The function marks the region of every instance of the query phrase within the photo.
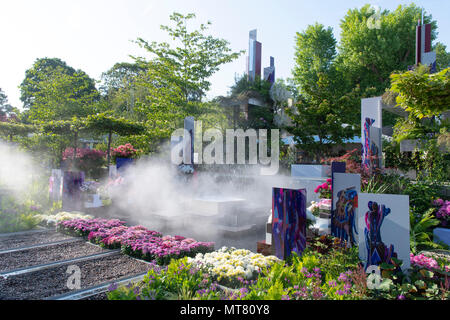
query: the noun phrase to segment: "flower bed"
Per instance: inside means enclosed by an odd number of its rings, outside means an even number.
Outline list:
[[[56,214],[40,214],[36,215],[36,218],[38,218],[41,225],[48,226],[54,226],[59,222],[68,220],[79,219],[92,219],[93,217],[94,216],[83,214],[85,213],[79,212],[60,212]]]
[[[123,240],[128,239],[134,239],[146,237],[160,237],[163,235],[158,232],[149,230],[142,226],[134,226],[130,227],[122,226],[111,228],[101,228],[95,231],[90,232],[88,236],[88,240],[101,246],[111,249],[116,249],[121,247]]]
[[[63,233],[71,235],[87,237],[90,232],[99,230],[100,229],[107,229],[122,226],[126,223],[117,219],[110,219],[112,220],[98,218],[92,219],[81,219],[77,218],[77,219],[62,221],[57,223],[57,230]]]
[[[142,282],[125,287],[114,286],[108,294],[108,299],[213,299],[236,300],[347,300],[368,299],[372,300],[385,299],[439,299],[448,300],[449,296],[448,265],[449,261],[446,255],[433,259],[425,255],[411,256],[411,269],[408,275],[389,272],[391,268],[387,263],[381,266],[381,280],[377,287],[367,286],[371,281],[360,263],[357,248],[346,249],[335,245],[335,241],[330,237],[331,244],[322,243],[320,252],[314,248],[307,248],[300,257],[294,253],[289,262],[275,259],[264,265],[257,255],[244,249],[224,248],[211,253],[199,254],[193,259],[187,258],[172,260],[168,266],[151,270]],[[240,276],[245,265],[254,264],[257,278],[253,280],[244,280]],[[237,289],[225,288],[219,279],[219,273],[226,282],[231,284],[233,279]],[[241,262],[248,258],[247,264]],[[253,263],[252,258],[260,263]]]
[[[172,258],[181,258],[186,256],[193,257],[197,254],[209,252],[214,249],[214,243],[210,242],[199,242],[193,239],[180,236],[163,236],[158,232],[149,230],[142,226],[126,227],[124,222],[116,219],[109,220],[103,219],[74,219],[72,220],[62,221],[57,224],[57,230],[66,234],[87,237],[88,240],[107,248],[114,249],[121,247],[123,253],[134,257],[148,261],[154,261],[161,265],[168,264]]]
[[[195,263],[201,268],[208,271],[213,277],[223,284],[235,287],[243,282],[242,277],[247,281],[255,279],[262,269],[269,267],[276,262],[280,261],[276,256],[264,256],[260,254],[256,254],[246,249],[241,249],[222,247],[222,248],[214,252],[202,254],[200,253],[195,256],[195,258],[188,259],[188,263]]]
[[[193,239],[180,236],[169,236],[159,237],[147,235],[145,234],[136,236],[135,232],[130,233],[126,233],[121,236],[122,252],[131,256],[142,259],[147,261],[151,261],[155,260],[159,265],[164,265],[169,263],[171,259],[180,258],[187,256],[192,257],[199,253],[204,253],[212,251],[214,247],[214,243],[210,242],[198,242]]]

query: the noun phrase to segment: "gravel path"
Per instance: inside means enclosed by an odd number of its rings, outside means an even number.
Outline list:
[[[0,250],[16,249],[16,248],[29,246],[42,244],[46,243],[59,241],[74,238],[57,232],[51,231],[46,232],[42,232],[31,234],[23,235],[19,235],[11,237],[0,238]]]
[[[29,300],[40,299],[66,293],[72,291],[67,287],[67,283],[71,274],[66,273],[70,264],[66,265],[11,277],[4,279],[0,277],[0,300]],[[81,274],[81,289],[101,284],[108,281],[117,280],[122,277],[130,276],[148,271],[152,267],[149,264],[120,254],[118,255],[95,259],[74,264],[80,268]],[[103,300],[106,299],[106,294],[100,294],[86,299],[92,300],[97,299]]]
[[[25,250],[17,252],[0,254],[0,272],[4,272],[20,268],[27,267],[69,259],[76,258],[97,253],[110,251],[81,241],[78,242],[56,245],[39,248]]]

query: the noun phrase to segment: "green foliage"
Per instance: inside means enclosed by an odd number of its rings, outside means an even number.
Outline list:
[[[176,43],[175,48],[167,43],[148,42],[140,38],[136,42],[153,56],[150,61],[143,58],[135,58],[137,64],[145,67],[145,73],[138,78],[136,85],[143,87],[146,91],[145,98],[138,98],[134,109],[137,113],[145,115],[149,131],[148,135],[152,137],[159,137],[159,139],[167,139],[173,130],[181,126],[185,116],[199,116],[207,105],[200,101],[210,87],[209,77],[217,71],[221,65],[235,60],[243,52],[232,52],[226,40],[215,38],[205,33],[210,23],[200,25],[198,30],[189,31],[187,25],[196,15],[193,14],[182,15],[178,13],[174,13],[169,17],[175,26],[160,26]]]
[[[303,88],[304,95],[299,98],[295,107],[286,111],[292,120],[293,125],[287,128],[290,133],[294,134],[296,141],[300,144],[302,149],[308,152],[311,156],[315,156],[317,160],[325,156],[330,156],[330,148],[329,144],[333,143],[338,144],[343,144],[344,140],[353,138],[358,127],[347,124],[356,123],[354,106],[359,97],[358,90],[355,90],[348,94],[341,96],[333,90],[333,83],[338,78],[333,78],[329,75],[323,73],[319,75],[319,81],[312,86],[305,85]]]
[[[382,280],[379,288],[368,291],[368,297],[373,299],[426,300],[448,300],[449,296],[448,268],[443,265],[436,267],[420,267],[414,264],[406,273],[400,272],[392,272],[395,267],[399,267],[403,264],[401,260],[395,259],[396,266],[384,263],[380,265],[382,272]]]
[[[295,62],[295,66],[293,70],[294,81],[299,87],[302,92],[304,88],[313,86],[318,83],[320,74],[328,74],[332,66],[332,62],[336,55],[336,42],[331,27],[325,29],[323,25],[317,23],[313,25],[309,25],[305,31],[301,33],[297,32],[296,35]]]
[[[138,37],[137,43],[144,48],[150,53],[156,56],[153,66],[158,67],[159,71],[167,71],[160,74],[161,78],[177,86],[181,91],[184,101],[190,101],[200,100],[203,95],[209,90],[210,83],[207,79],[219,69],[220,65],[233,61],[243,52],[234,52],[228,47],[229,43],[225,40],[212,37],[204,34],[211,22],[208,21],[207,24],[200,24],[199,30],[189,31],[187,27],[188,21],[196,17],[193,13],[185,15],[175,12],[170,16],[170,20],[174,22],[175,27],[165,26],[161,26],[161,29],[167,32],[169,36],[178,42],[181,46],[173,48],[167,43],[158,43],[154,42],[150,43]]]
[[[444,69],[438,73],[430,74],[427,66],[420,66],[414,70],[401,73],[393,73],[391,76],[391,91],[398,94],[396,101],[398,105],[410,113],[410,116],[420,119],[426,117],[439,116],[442,112],[447,111],[450,105],[450,68]]]
[[[410,210],[410,245],[411,251],[414,255],[419,251],[425,249],[439,249],[443,247],[438,244],[433,242],[433,235],[432,228],[438,226],[441,222],[433,216],[434,210],[435,209],[431,208],[422,215],[415,215],[413,210]]]
[[[36,60],[32,67],[26,71],[25,78],[20,86],[22,100],[28,116],[32,120],[45,121],[54,120],[69,119],[74,116],[81,117],[85,117],[92,112],[93,103],[98,100],[99,95],[95,87],[95,82],[87,74],[80,70],[76,70],[66,65],[66,63],[56,58],[51,59],[46,58]]]
[[[95,132],[101,133],[115,133],[122,136],[135,135],[145,132],[145,128],[142,124],[120,117],[111,116],[106,113],[99,113],[101,114],[89,115],[86,120],[86,129],[91,130]]]
[[[443,43],[437,42],[434,46],[433,51],[437,52],[436,53],[436,67],[437,71],[440,71],[446,69],[450,67],[450,53],[446,51],[446,47]]]
[[[247,295],[239,298],[247,300],[259,300],[308,299],[336,299],[340,300],[345,299],[358,299],[358,291],[352,288],[352,282],[349,269],[356,268],[358,260],[357,249],[353,248],[352,250],[345,252],[341,250],[333,250],[329,252],[333,255],[324,255],[311,251],[304,251],[301,257],[293,253],[289,266],[282,262],[274,264],[270,269],[263,270],[257,281],[249,286]]]
[[[32,125],[24,124],[16,122],[6,122],[0,121],[0,134],[4,136],[5,138],[9,138],[11,142],[16,135],[24,136],[37,130],[36,126]]]
[[[185,300],[189,299],[200,300],[208,300],[217,299],[219,295],[216,284],[214,284],[208,274],[187,263],[187,258],[177,260],[173,259],[167,267],[163,268],[156,266],[153,267],[144,278],[142,282],[126,287],[119,287],[118,289],[108,292],[107,295],[109,300],[156,300],[171,300],[180,299]]]
[[[8,103],[8,99],[7,96],[4,91],[0,88],[0,116],[10,116],[14,114],[18,114],[19,112],[20,111],[16,108],[15,108]]]
[[[296,39],[295,66],[293,70],[293,82],[298,86],[300,95],[294,108],[288,109],[287,113],[291,118],[294,125],[288,129],[295,137],[301,148],[317,158],[330,155],[330,143],[337,144],[343,144],[344,140],[352,138],[359,131],[360,97],[370,94],[370,91],[362,91],[357,83],[351,85],[341,66],[342,63],[340,57],[336,52],[336,41],[330,28],[325,29],[323,25],[317,24],[311,25],[302,33],[297,33]]]
[[[138,135],[144,133],[146,130],[145,126],[142,124],[128,120],[122,117],[120,118],[113,116],[109,115],[106,113],[100,113],[102,114],[91,115],[87,117],[86,122],[86,129],[95,132],[102,134],[103,133],[108,133],[107,159],[107,163],[109,166],[111,157],[110,155],[111,141],[113,133],[123,136]]]
[[[136,103],[139,100],[143,100],[147,92],[145,87],[138,85],[138,79],[144,75],[146,71],[146,66],[136,63],[116,63],[113,67],[106,72],[102,74],[100,88],[99,87],[102,97],[102,102],[99,107],[99,111],[111,111],[115,114],[123,116],[128,119],[139,121],[145,120],[142,114],[137,113],[135,109]]]
[[[29,230],[34,228],[38,225],[39,221],[34,215],[34,211],[30,209],[30,206],[22,203],[18,203],[13,197],[2,196],[0,202],[0,233],[6,233],[22,231]]]
[[[382,10],[378,12],[368,4],[360,8],[350,9],[341,21],[341,38],[339,46],[340,68],[345,71],[352,85],[359,83],[363,92],[370,87],[374,87],[378,95],[382,94],[389,86],[390,74],[396,70],[405,70],[414,63],[416,25],[421,16],[423,9],[414,4],[406,5],[399,5],[395,11]],[[424,23],[431,23],[431,41],[436,38],[437,23],[424,11]]]

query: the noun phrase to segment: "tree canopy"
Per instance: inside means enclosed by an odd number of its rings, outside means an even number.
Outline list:
[[[70,119],[75,116],[79,117],[83,117],[93,112],[93,102],[97,101],[99,97],[98,91],[95,87],[95,81],[89,77],[86,73],[80,70],[76,70],[69,66],[64,62],[56,58],[42,58],[36,60],[32,67],[26,71],[25,80],[20,84],[21,95],[21,99],[30,119],[41,121]]]
[[[419,119],[426,117],[438,116],[443,112],[449,110],[450,104],[450,68],[444,69],[438,73],[430,74],[428,67],[422,66],[414,70],[401,73],[393,73],[391,76],[392,82],[391,91],[398,94],[396,101],[398,105]]]

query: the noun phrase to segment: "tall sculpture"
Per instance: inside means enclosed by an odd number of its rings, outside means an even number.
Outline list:
[[[265,80],[273,84],[275,80],[275,72],[274,59],[271,55],[270,60],[270,66],[265,68],[264,69],[264,80]]]
[[[418,65],[419,63],[430,66],[430,72],[436,72],[436,52],[431,51],[431,24],[423,24],[423,17],[422,21],[418,20],[418,24],[416,27],[416,57],[415,64]]]
[[[257,41],[257,30],[256,29],[249,31],[249,47],[247,59],[246,73],[249,81],[253,82],[257,79],[260,80],[261,78],[262,44]],[[274,57],[270,56],[270,66],[263,69],[263,79],[273,84],[275,81],[275,72]]]
[[[257,30],[255,29],[249,32],[249,55],[247,58],[247,73],[249,81],[255,81],[256,78],[260,79],[261,75],[261,61],[262,47],[261,43],[256,40],[257,36]]]

